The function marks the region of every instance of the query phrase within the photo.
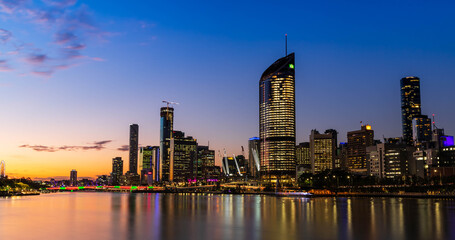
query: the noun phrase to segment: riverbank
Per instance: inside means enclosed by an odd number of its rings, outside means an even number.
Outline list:
[[[0,192],[0,197],[4,197],[19,196],[25,196],[40,195],[40,192]]]

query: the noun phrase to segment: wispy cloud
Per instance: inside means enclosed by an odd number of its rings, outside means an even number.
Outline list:
[[[100,150],[105,149],[105,145],[109,144],[113,140],[106,140],[102,141],[98,141],[86,146],[71,146],[66,145],[60,146],[56,146],[36,145],[21,145],[18,147],[23,148],[27,148],[40,152],[50,152],[65,151],[69,151],[90,150]]]
[[[7,43],[11,38],[12,37],[12,33],[10,31],[3,29],[0,28],[0,42],[3,44]]]
[[[129,146],[127,145],[123,145],[120,147],[116,149],[119,151],[128,151],[129,150]]]
[[[7,62],[7,60],[0,60],[0,72],[6,72],[14,70],[9,66],[9,64]]]
[[[8,43],[12,49],[7,54],[12,57],[19,56],[30,70],[30,73],[42,76],[50,76],[57,71],[73,66],[77,65],[75,61],[79,62],[84,61],[97,61],[98,58],[85,56],[82,52],[90,42],[91,39],[104,39],[112,34],[104,32],[97,27],[93,18],[93,14],[85,4],[78,4],[76,0],[43,0],[39,1],[25,0],[0,0],[0,12],[6,20],[25,22],[45,32],[46,35],[50,36],[49,44],[45,44],[47,49],[40,49],[36,47],[36,43],[14,37],[12,32],[6,29],[0,28],[0,43],[4,44]],[[63,68],[60,66],[67,66]]]

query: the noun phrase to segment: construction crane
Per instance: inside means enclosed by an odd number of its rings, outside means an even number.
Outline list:
[[[170,105],[177,105],[180,103],[169,101],[164,100],[161,102],[166,103],[166,107],[169,108]]]

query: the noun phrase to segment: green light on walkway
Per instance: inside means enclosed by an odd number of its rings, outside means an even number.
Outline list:
[[[114,188],[120,188],[120,186],[114,186]]]
[[[79,187],[77,188],[79,189],[85,189],[85,187],[81,186]]]
[[[137,189],[139,187],[135,186],[132,186],[131,189]]]
[[[289,68],[294,69],[294,64],[289,64]]]
[[[65,187],[60,187],[60,190],[65,190],[67,188]]]

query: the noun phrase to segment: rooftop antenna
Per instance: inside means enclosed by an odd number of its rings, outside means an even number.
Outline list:
[[[177,105],[180,103],[174,102],[164,100],[161,102],[166,103],[167,107],[168,109],[169,107],[169,105]]]
[[[287,56],[287,34],[285,34],[285,56]]]

